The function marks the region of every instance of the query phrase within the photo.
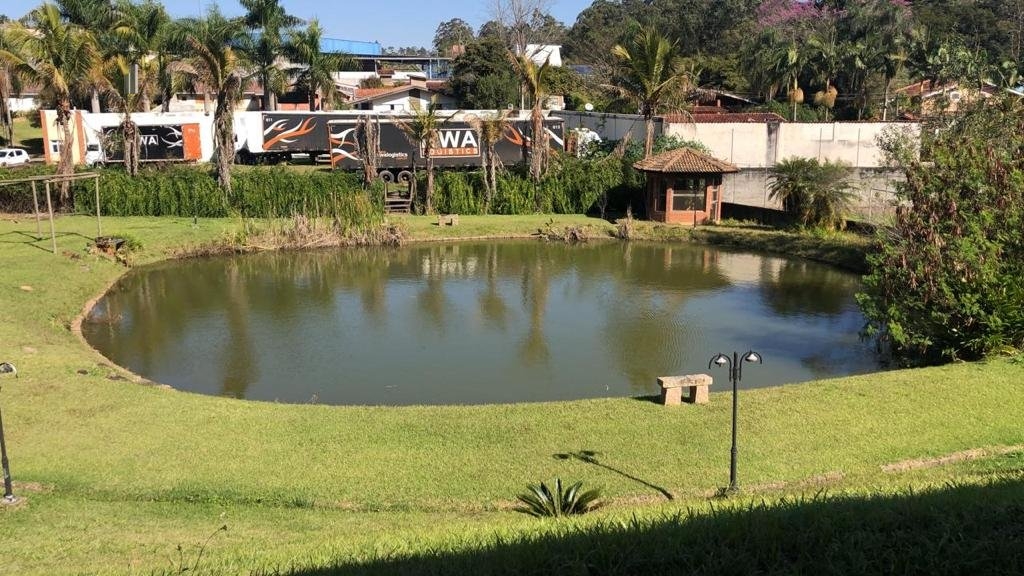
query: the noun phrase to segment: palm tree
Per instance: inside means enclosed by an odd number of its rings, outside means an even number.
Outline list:
[[[298,73],[297,84],[307,90],[310,110],[315,110],[317,94],[321,96],[321,101],[328,110],[334,100],[337,90],[332,73],[347,68],[352,60],[343,54],[321,52],[321,40],[323,31],[317,19],[312,19],[305,30],[297,30],[290,33],[289,40],[285,50],[291,60],[299,65],[296,69]]]
[[[140,141],[138,127],[132,118],[131,113],[139,106],[143,96],[143,91],[131,91],[127,81],[134,63],[128,54],[117,57],[108,68],[108,76],[111,80],[111,88],[108,92],[111,107],[122,111],[122,120],[119,126],[123,142],[124,160],[125,171],[133,178],[138,175]]]
[[[832,82],[837,72],[844,54],[848,50],[844,43],[839,41],[837,28],[834,21],[828,20],[824,29],[808,38],[806,45],[809,49],[809,57],[816,66],[818,72],[824,83],[823,90],[815,94],[815,103],[822,106],[825,110],[825,121],[829,121],[829,112],[834,106],[838,92]]]
[[[59,175],[69,175],[73,172],[72,153],[73,135],[71,127],[72,93],[85,83],[98,66],[100,55],[93,36],[84,30],[64,21],[56,4],[44,3],[30,13],[28,27],[17,23],[10,28],[10,40],[15,50],[10,55],[16,73],[47,87],[55,101],[56,123],[63,133],[63,137],[57,171]],[[62,195],[67,196],[67,187],[62,185]]]
[[[138,102],[143,111],[149,111],[153,95],[162,91],[161,78],[172,73],[168,69],[173,67],[167,48],[168,33],[171,21],[163,5],[151,0],[136,4],[128,0],[120,0],[117,5],[115,21],[112,32],[117,42],[115,67],[120,67],[122,63],[131,68],[135,68],[135,73],[138,79]],[[169,100],[171,96],[165,93],[165,100]],[[127,93],[121,89],[122,95]]]
[[[496,114],[486,116],[470,118],[469,124],[477,132],[482,146],[481,165],[484,174],[485,190],[484,212],[487,213],[490,209],[493,198],[496,193],[496,184],[497,168],[501,161],[495,150],[496,143],[500,141],[510,124],[507,111],[502,111]]]
[[[795,40],[790,40],[775,46],[770,52],[769,60],[771,68],[771,74],[780,80],[781,84],[787,86],[788,99],[792,106],[792,121],[796,121],[797,109],[798,105],[803,102],[804,98],[803,90],[799,87],[799,77],[806,60],[806,51],[802,51]]]
[[[239,100],[244,82],[249,79],[244,54],[235,48],[244,42],[245,30],[243,20],[225,18],[214,5],[205,18],[184,19],[172,29],[171,44],[182,54],[188,54],[195,80],[207,90],[215,94],[216,106],[214,113],[214,141],[217,160],[218,184],[229,195],[231,191],[230,169],[234,159],[233,120],[234,105]]]
[[[408,119],[395,118],[396,123],[406,136],[414,147],[412,190],[415,196],[416,182],[416,149],[422,155],[427,173],[427,186],[425,195],[426,213],[433,212],[432,200],[434,187],[434,176],[432,150],[438,143],[438,133],[451,117],[442,117],[437,114],[438,110],[436,99],[432,99],[425,110],[421,108],[417,100],[411,100],[412,118]]]
[[[550,58],[538,65],[528,54],[515,55],[509,51],[509,56],[516,73],[519,77],[525,94],[532,102],[531,113],[530,172],[533,181],[539,182],[543,174],[546,151],[546,139],[543,128],[542,106],[548,94],[548,79],[550,67]]]
[[[101,113],[100,97],[110,86],[104,71],[104,64],[114,57],[115,49],[109,37],[109,32],[116,19],[115,7],[110,0],[55,0],[61,16],[67,23],[76,26],[94,36],[100,55],[82,84],[90,93],[91,112]]]
[[[619,62],[619,69],[613,89],[636,101],[641,115],[645,117],[645,157],[650,156],[653,148],[654,132],[654,117],[676,92],[690,90],[697,83],[693,70],[684,66],[677,52],[677,44],[669,41],[652,27],[640,31],[625,45],[617,45],[612,48],[612,54]]]
[[[286,13],[278,0],[240,0],[241,5],[246,9],[245,25],[251,32],[244,46],[249,58],[257,72],[257,76],[263,88],[264,94],[262,105],[263,110],[277,110],[277,95],[286,89],[287,77],[283,70],[276,64],[283,51],[282,29],[289,29],[302,23],[302,20]]]
[[[10,23],[3,20],[0,24],[0,123],[4,128],[6,142],[8,146],[13,146],[13,119],[9,103],[9,99],[16,86],[16,77],[11,73],[18,58],[13,54],[13,47],[9,38]]]
[[[911,13],[907,7],[899,6],[894,3],[879,3],[873,8],[878,12],[871,20],[873,31],[865,26],[865,36],[872,45],[872,53],[879,62],[874,68],[881,68],[884,79],[883,121],[887,120],[888,114],[889,93],[892,81],[903,69],[909,59],[909,51],[913,33]]]

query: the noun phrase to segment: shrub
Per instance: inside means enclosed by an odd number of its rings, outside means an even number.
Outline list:
[[[870,323],[867,331],[890,341],[899,360],[907,364],[925,364],[960,359],[975,359],[1009,348],[1024,346],[1024,250],[1024,150],[1024,109],[1018,101],[977,108],[960,117],[950,129],[938,135],[931,149],[933,163],[912,162],[906,169],[907,181],[898,187],[899,204],[893,226],[879,231],[876,252],[868,255],[870,273],[865,279],[865,290],[857,298]]]
[[[222,217],[235,214],[245,217],[260,218],[290,217],[299,214],[340,219],[348,222],[380,219],[383,211],[382,202],[372,200],[377,196],[364,191],[358,175],[341,172],[303,172],[283,167],[238,169],[233,176],[233,191],[229,197],[220,189],[208,167],[174,165],[165,167],[151,166],[141,171],[134,179],[118,168],[101,170],[101,209],[104,214],[118,216],[171,216]],[[84,193],[75,193],[75,211],[95,213],[95,196],[86,189]]]
[[[843,228],[845,221],[845,214],[854,196],[848,178],[851,168],[842,162],[834,163],[828,160],[820,164],[816,159],[793,157],[778,163],[771,171],[770,197],[782,203],[785,211],[796,215],[802,226],[822,227],[834,230]]]
[[[515,510],[537,517],[558,517],[581,514],[597,508],[597,500],[600,496],[600,489],[594,489],[581,492],[582,482],[577,482],[563,489],[561,479],[556,479],[553,491],[544,482],[528,486],[528,492],[518,495],[517,500],[523,505]]]

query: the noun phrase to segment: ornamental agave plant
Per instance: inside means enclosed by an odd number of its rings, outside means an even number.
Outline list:
[[[558,517],[582,514],[597,508],[599,504],[597,501],[600,496],[600,489],[582,491],[582,480],[564,488],[560,479],[556,479],[553,490],[543,482],[535,485],[528,485],[528,492],[518,495],[517,500],[523,505],[516,508],[517,511],[525,513],[535,517]]]

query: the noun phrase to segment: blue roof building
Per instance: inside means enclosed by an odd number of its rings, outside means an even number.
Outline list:
[[[384,53],[380,44],[376,42],[369,42],[330,38],[321,38],[320,50],[324,53],[339,53],[357,56],[380,56]]]

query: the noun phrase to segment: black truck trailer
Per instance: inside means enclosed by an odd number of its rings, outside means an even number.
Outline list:
[[[460,113],[441,123],[436,142],[431,151],[434,165],[440,167],[481,167],[481,144],[479,134],[472,126],[467,114]],[[376,125],[378,137],[378,169],[385,180],[389,178],[384,174],[426,165],[423,153],[401,128],[400,122],[408,122],[412,118],[381,115],[370,119]],[[363,168],[363,160],[360,155],[357,137],[363,119],[350,117],[328,121],[331,166],[336,169],[354,170]],[[510,165],[528,161],[532,125],[530,119],[521,117],[508,120],[501,138],[495,145],[495,153],[503,164]],[[543,124],[549,147],[559,151],[563,149],[563,120],[559,118],[545,118]]]
[[[376,125],[378,136],[378,164],[381,178],[395,180],[400,172],[425,165],[424,158],[400,127],[402,122],[410,122],[415,118],[410,114],[347,111],[331,112],[286,111],[276,112],[244,113],[253,125],[242,130],[240,143],[241,161],[246,162],[274,162],[291,159],[296,154],[328,158],[333,168],[341,170],[361,170],[363,165],[356,139],[361,124],[368,118]],[[437,145],[431,150],[434,164],[440,167],[476,167],[481,165],[481,145],[479,135],[471,126],[472,116],[494,115],[496,111],[446,112],[440,112],[442,119]],[[503,164],[510,165],[528,161],[532,125],[527,110],[508,118],[502,139],[495,146],[495,152]],[[564,149],[562,118],[548,117],[542,120],[549,147],[560,151]]]

